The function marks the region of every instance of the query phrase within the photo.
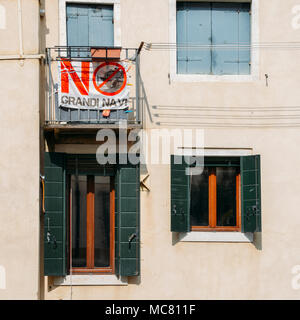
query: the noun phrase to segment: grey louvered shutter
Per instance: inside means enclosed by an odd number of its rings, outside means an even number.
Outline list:
[[[115,179],[116,187],[115,197],[116,201],[115,210],[116,208],[115,223],[115,264],[116,274],[122,276],[137,276],[140,272],[140,192],[139,180],[140,174],[139,165],[119,165]]]
[[[211,16],[211,4],[204,2],[177,2],[177,14],[176,18],[177,30],[177,43],[178,47],[177,52],[177,74],[211,74],[211,49],[208,47],[211,43],[211,31],[212,27]],[[208,46],[206,48],[197,48],[197,45]]]
[[[190,232],[190,176],[186,174],[186,169],[188,168],[188,164],[185,164],[184,157],[180,156],[176,156],[172,155],[171,158],[171,231],[176,232]],[[180,162],[181,157],[181,164],[176,164]]]
[[[247,156],[241,157],[241,188],[242,218],[242,232],[261,232],[261,190],[260,167],[260,155],[255,155],[253,156]]]
[[[65,170],[64,166],[65,160],[64,154],[60,153],[45,153],[44,173],[45,175],[45,205],[44,228],[44,275],[50,276],[62,276],[66,275],[67,270],[66,238],[66,224],[65,201]]]

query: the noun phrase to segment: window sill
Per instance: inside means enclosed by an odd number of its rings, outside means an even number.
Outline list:
[[[72,275],[72,280],[70,275],[63,277],[55,277],[54,280],[54,285],[59,286],[70,286],[72,283],[72,286],[89,286],[93,285],[98,286],[109,286],[113,285],[118,286],[124,286],[128,285],[128,278],[126,277],[121,277],[119,278],[115,275]]]
[[[230,232],[210,232],[194,231],[192,232],[184,233],[180,233],[179,236],[179,241],[186,242],[234,242],[249,243],[253,242],[253,235],[252,233]]]
[[[202,74],[204,75],[196,74],[175,74],[171,76],[171,81],[178,82],[252,82],[259,79],[257,77],[253,75],[208,75]]]

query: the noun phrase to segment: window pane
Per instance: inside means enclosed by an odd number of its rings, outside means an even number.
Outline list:
[[[216,167],[217,191],[217,226],[236,226],[236,178],[237,172],[236,168],[224,167]]]
[[[86,233],[87,227],[86,222],[86,211],[87,205],[86,201],[87,187],[87,176],[79,176],[71,175],[72,201],[72,267],[86,267]]]
[[[95,179],[95,247],[94,252],[95,256],[94,259],[95,263],[95,267],[110,267],[110,177],[104,177],[96,176]]]
[[[208,203],[209,205],[208,192],[209,188],[208,187],[208,168],[205,168],[201,175],[196,175],[191,177],[191,226],[208,226],[209,222],[209,214]]]

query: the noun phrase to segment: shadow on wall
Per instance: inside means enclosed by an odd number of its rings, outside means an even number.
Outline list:
[[[254,235],[253,240],[253,244],[256,248],[258,250],[262,250],[262,233],[260,232],[255,232]]]
[[[176,232],[172,232],[172,246],[176,245],[180,240],[180,233]]]
[[[300,107],[278,106],[230,106],[212,106],[170,105],[153,105],[150,110],[148,105],[148,113],[152,115],[153,122],[159,126],[177,126],[184,127],[197,126],[222,127],[243,127],[247,126],[252,127],[288,127],[292,125],[298,127],[300,126],[299,118],[300,112]]]
[[[136,276],[132,277],[128,277],[128,284],[139,285],[141,284],[141,276]]]
[[[45,52],[46,46],[46,37],[49,33],[50,31],[48,27],[47,29],[47,24],[46,15],[42,16],[41,15],[40,24],[40,38],[39,36],[40,42],[40,48],[41,52]],[[40,9],[43,10],[45,10],[45,0],[42,0],[41,3]]]
[[[56,289],[58,286],[54,285],[54,277],[50,276],[48,276],[48,292],[50,292]]]
[[[139,70],[139,73],[140,85],[142,92],[142,99],[141,97],[142,103],[142,110],[145,110],[146,108],[149,118],[150,122],[153,123],[153,120],[151,112],[149,103],[147,97],[147,95],[145,89],[144,83],[141,75]],[[144,116],[144,111],[143,114],[142,116]],[[144,120],[143,123],[145,123]]]

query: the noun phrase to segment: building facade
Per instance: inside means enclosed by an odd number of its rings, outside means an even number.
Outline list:
[[[253,0],[246,1],[103,0],[0,0],[0,51],[2,111],[1,124],[1,143],[3,150],[1,159],[0,272],[0,299],[300,299],[300,282],[299,187],[300,176],[298,146],[300,142],[298,83],[300,25],[298,21],[300,8],[296,0],[279,1]],[[135,152],[147,159],[142,163],[133,162]],[[142,149],[136,149],[136,134],[141,134]],[[101,164],[101,153],[112,161]]]

